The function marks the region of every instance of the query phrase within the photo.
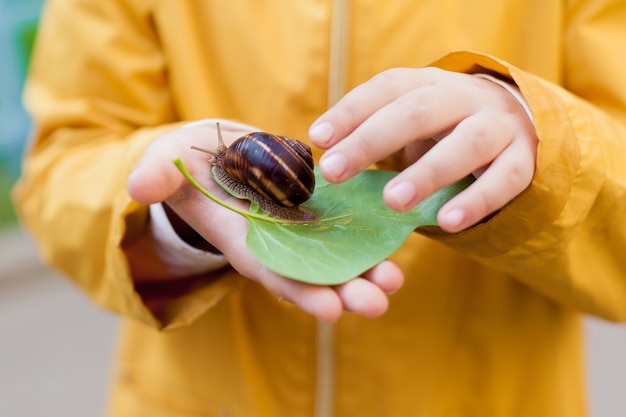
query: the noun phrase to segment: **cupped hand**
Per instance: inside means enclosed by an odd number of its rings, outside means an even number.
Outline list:
[[[342,285],[334,287],[311,285],[283,277],[265,268],[249,251],[246,244],[247,222],[245,218],[211,201],[187,182],[171,161],[178,156],[193,176],[213,194],[233,205],[245,207],[246,203],[231,197],[210,178],[208,155],[191,149],[192,145],[210,149],[217,148],[217,133],[215,125],[200,125],[174,130],[153,142],[128,178],[128,190],[132,198],[145,205],[165,201],[181,218],[224,255],[229,261],[232,267],[244,276],[259,283],[279,298],[294,304],[306,312],[324,321],[335,322],[345,310],[372,318],[380,316],[388,309],[388,295],[399,289],[403,283],[403,275],[400,269],[390,261],[384,261],[362,275]],[[228,128],[228,124],[222,124],[222,133],[227,144],[252,130],[243,128]]]
[[[321,174],[330,182],[342,182],[393,153],[403,150],[411,164],[385,186],[383,196],[385,204],[397,211],[410,210],[435,191],[472,174],[478,178],[470,187],[446,203],[438,213],[438,222],[445,231],[458,232],[478,223],[484,218],[500,209],[522,192],[531,183],[534,173],[538,141],[532,122],[520,102],[508,91],[494,82],[467,74],[450,72],[434,68],[416,69],[392,69],[379,74],[350,92],[312,125],[309,134],[313,144],[327,150],[319,162]]]

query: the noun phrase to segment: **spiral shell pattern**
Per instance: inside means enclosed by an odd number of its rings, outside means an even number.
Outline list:
[[[283,136],[273,135],[263,132],[255,132],[243,136],[232,143],[220,158],[222,168],[232,179],[248,185],[265,197],[285,207],[294,207],[308,200],[311,196],[315,187],[314,165],[311,149],[305,143]]]

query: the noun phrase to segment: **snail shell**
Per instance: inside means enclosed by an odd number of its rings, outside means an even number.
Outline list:
[[[213,179],[234,196],[251,200],[271,216],[293,223],[309,223],[317,220],[316,215],[298,206],[311,197],[315,187],[314,165],[311,148],[305,144],[289,137],[274,135],[264,132],[249,133],[239,138],[227,148],[224,144],[218,122],[218,148],[214,151],[193,147],[191,148],[213,154],[211,161],[212,167],[211,171]]]

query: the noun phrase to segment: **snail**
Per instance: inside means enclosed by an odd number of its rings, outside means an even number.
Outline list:
[[[192,149],[211,154],[211,175],[220,186],[236,197],[250,200],[271,216],[292,223],[309,223],[318,220],[317,215],[299,206],[311,197],[315,186],[314,166],[311,148],[307,145],[290,137],[274,135],[264,132],[253,132],[240,137],[228,147],[224,143],[219,124],[217,122],[218,146],[215,151],[192,146]]]

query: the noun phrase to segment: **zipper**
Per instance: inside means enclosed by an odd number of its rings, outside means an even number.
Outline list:
[[[327,104],[329,108],[337,102],[345,94],[346,90],[348,47],[350,8],[350,0],[332,0],[330,36],[329,65],[328,91],[327,100]]]
[[[316,362],[316,379],[314,413],[314,417],[332,417],[335,403],[335,365],[334,342],[334,328],[333,324],[317,321]]]
[[[329,66],[327,100],[328,109],[335,104],[346,92],[347,67],[350,6],[350,0],[332,0],[330,23]],[[317,354],[316,383],[314,417],[333,417],[335,404],[335,362],[334,339],[335,333],[333,324],[317,321],[317,339],[316,350]]]

